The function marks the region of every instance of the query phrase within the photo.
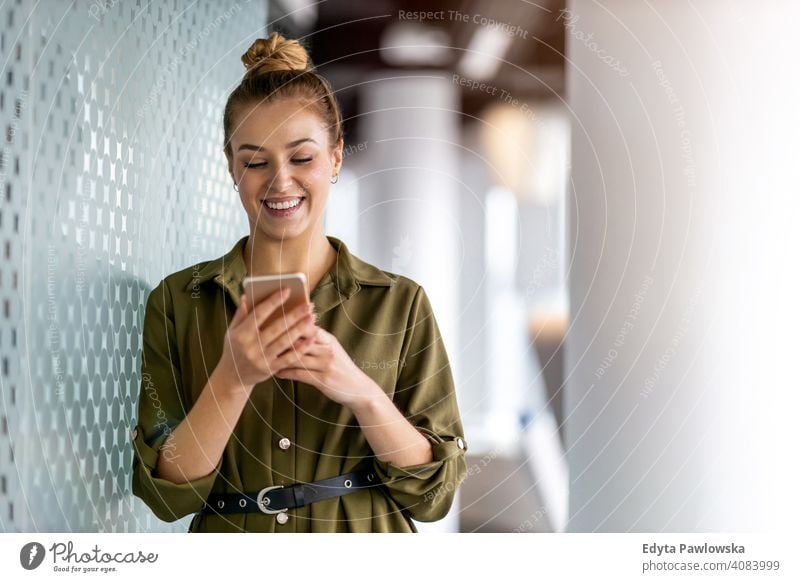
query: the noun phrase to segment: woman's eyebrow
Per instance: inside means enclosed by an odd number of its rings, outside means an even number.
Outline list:
[[[315,143],[317,143],[315,140],[309,137],[305,137],[291,142],[285,145],[285,148],[289,148],[294,147],[308,141]],[[246,150],[251,150],[260,151],[264,149],[260,146],[258,146],[253,144],[242,144],[237,151]]]

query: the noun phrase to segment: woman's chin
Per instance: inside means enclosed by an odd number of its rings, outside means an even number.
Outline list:
[[[270,239],[284,241],[302,236],[307,230],[305,222],[301,223],[285,224],[270,224],[267,220],[261,219],[258,226],[258,232],[260,235]]]

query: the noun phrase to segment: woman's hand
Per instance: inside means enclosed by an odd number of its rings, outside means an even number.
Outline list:
[[[250,387],[271,377],[279,370],[293,364],[297,355],[305,355],[314,344],[318,328],[314,325],[313,304],[304,304],[299,306],[273,321],[268,325],[264,325],[272,313],[279,309],[288,297],[288,289],[276,291],[251,308],[247,303],[247,295],[243,294],[238,308],[230,323],[225,337],[223,353],[218,364],[236,381]]]
[[[331,400],[355,410],[377,396],[386,396],[380,387],[354,363],[334,335],[323,329],[315,326],[316,340],[309,349],[294,354],[290,351],[289,363],[275,374],[277,378],[294,380],[313,385]]]

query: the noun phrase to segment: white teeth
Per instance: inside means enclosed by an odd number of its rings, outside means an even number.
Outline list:
[[[291,208],[299,204],[301,200],[299,197],[288,201],[275,203],[276,202],[265,201],[266,205],[270,208],[275,209],[286,209]]]

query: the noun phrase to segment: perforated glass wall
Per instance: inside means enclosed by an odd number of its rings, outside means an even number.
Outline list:
[[[130,491],[131,433],[139,390],[141,327],[146,296],[165,274],[220,255],[248,230],[246,219],[227,172],[222,146],[221,116],[226,96],[244,72],[239,57],[256,37],[265,36],[266,2],[196,0],[146,1],[8,0],[0,5],[0,112],[3,132],[0,165],[0,518],[0,531],[187,531],[189,517],[169,525],[159,521]]]

